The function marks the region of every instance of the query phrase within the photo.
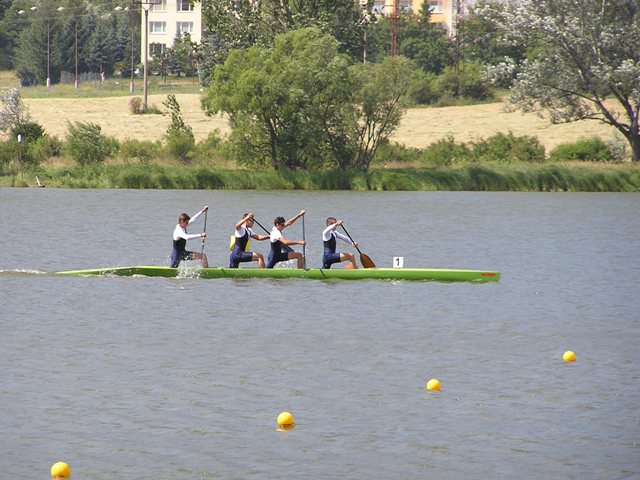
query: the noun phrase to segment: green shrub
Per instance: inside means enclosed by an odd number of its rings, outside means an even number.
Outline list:
[[[498,133],[486,139],[471,143],[472,155],[476,161],[485,162],[489,161],[510,162],[518,161],[540,163],[545,161],[545,151],[544,147],[536,137],[526,136],[515,137],[511,131],[506,134],[502,133]]]
[[[419,161],[422,151],[421,149],[413,148],[409,148],[403,145],[386,141],[384,141],[377,149],[374,160],[374,164],[385,164],[393,162],[409,163],[415,161]]]
[[[39,124],[35,122],[26,122],[14,126],[11,130],[11,136],[16,139],[20,134],[22,137],[22,142],[32,142],[44,136],[45,134],[44,128]]]
[[[428,166],[440,167],[453,165],[457,163],[463,163],[470,160],[471,156],[468,148],[462,143],[457,145],[452,135],[447,137],[429,145],[424,151],[421,157],[422,163]]]
[[[87,122],[76,122],[69,123],[67,137],[66,147],[70,157],[79,165],[83,166],[103,163],[106,158],[112,153],[113,141],[109,139],[101,133],[101,128],[99,125]]]
[[[569,160],[592,161],[611,161],[615,159],[610,146],[597,137],[593,137],[585,139],[581,139],[575,142],[560,144],[551,151],[549,157],[550,161],[565,161]]]
[[[150,163],[150,161],[158,156],[161,149],[160,143],[147,140],[127,139],[121,143],[119,153],[123,160],[128,161],[134,159],[145,165]]]
[[[464,97],[479,100],[485,100],[493,97],[493,93],[488,81],[483,77],[483,69],[481,65],[474,63],[465,63],[457,69],[450,67],[446,67],[443,72],[438,78],[436,84],[441,95],[448,94],[456,98]]]
[[[217,160],[224,160],[224,142],[220,135],[219,129],[216,129],[208,134],[207,138],[196,144],[193,154],[193,158],[211,163],[216,163]]]
[[[3,173],[7,171],[12,162],[17,162],[19,153],[18,152],[19,145],[17,141],[12,138],[11,139],[0,143],[0,169]]]
[[[63,146],[62,142],[56,137],[51,137],[46,135],[27,145],[28,150],[33,158],[33,164],[36,165],[46,161],[51,158],[60,156],[62,152]]]
[[[437,77],[433,74],[426,74],[410,85],[407,92],[407,96],[413,104],[422,105],[431,105],[436,103],[440,99],[441,94],[438,90],[436,82]]]
[[[13,174],[19,169],[26,167],[35,167],[44,159],[40,156],[34,154],[33,143],[19,142],[12,137],[9,141],[0,142],[0,166],[5,173],[10,172]]]
[[[105,141],[107,148],[108,152],[108,156],[113,156],[117,155],[120,149],[120,142],[117,138],[109,136],[105,136]]]
[[[167,150],[171,156],[181,161],[186,162],[191,159],[191,153],[195,145],[195,140],[193,134],[190,135],[176,131],[170,131],[164,136],[167,143]]]
[[[195,146],[195,138],[192,129],[182,118],[180,114],[180,107],[174,94],[169,94],[167,99],[163,104],[167,110],[166,114],[171,116],[171,122],[165,135],[166,140],[169,153],[174,157],[182,161],[188,161],[191,157],[191,153]]]
[[[48,153],[48,158],[54,157],[58,157],[63,153],[64,144],[62,140],[55,136],[53,137],[45,134],[45,135],[35,142],[36,148],[46,150]]]
[[[449,92],[443,92],[438,98],[434,106],[438,108],[461,105],[460,104],[464,102],[460,102],[460,97],[455,97]]]

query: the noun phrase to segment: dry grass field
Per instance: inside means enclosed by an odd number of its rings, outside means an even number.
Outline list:
[[[52,98],[24,99],[33,120],[41,124],[49,134],[62,137],[66,134],[68,122],[78,121],[95,123],[100,125],[104,134],[120,139],[159,140],[165,132],[170,122],[170,117],[157,114],[133,115],[129,109],[129,97],[108,97],[104,98]],[[184,120],[192,127],[197,140],[201,140],[218,127],[223,135],[229,132],[227,121],[220,116],[208,118],[200,106],[200,94],[176,94]],[[163,109],[162,102],[166,99],[166,95],[148,95],[148,105]]]
[[[410,147],[424,147],[450,134],[458,141],[470,141],[488,137],[496,133],[512,131],[516,135],[529,135],[538,137],[548,152],[558,144],[592,136],[598,136],[606,141],[613,139],[615,133],[613,128],[592,121],[561,125],[550,125],[547,121],[532,114],[505,113],[502,102],[482,105],[436,108],[417,108],[408,110],[400,126],[393,136],[393,140]],[[66,134],[68,122],[81,121],[99,124],[105,134],[123,140],[129,138],[155,140],[160,139],[168,126],[169,118],[161,115],[132,115],[128,109],[129,97],[109,97],[105,98],[54,98],[25,99],[33,120],[41,124],[49,134],[62,137]],[[223,136],[229,133],[227,121],[221,116],[207,117],[200,106],[200,94],[176,94],[184,119],[192,127],[197,140],[203,140],[212,130],[219,129]],[[147,103],[161,108],[166,95],[150,95]]]

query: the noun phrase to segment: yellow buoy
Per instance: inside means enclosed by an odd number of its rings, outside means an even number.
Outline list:
[[[295,424],[293,415],[289,412],[285,411],[281,413],[280,413],[277,418],[277,424],[280,426],[291,425]]]
[[[63,462],[56,462],[51,468],[51,476],[55,478],[66,478],[70,476],[71,472],[71,468],[67,463]]]
[[[575,362],[576,360],[576,356],[574,352],[572,351],[565,351],[563,355],[563,360],[566,362]]]
[[[440,391],[441,387],[440,382],[436,379],[432,379],[428,381],[426,385],[426,389],[433,391]]]

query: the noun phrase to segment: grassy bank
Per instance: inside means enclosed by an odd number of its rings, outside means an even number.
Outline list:
[[[35,175],[49,187],[90,188],[171,189],[286,190],[425,191],[445,190],[454,191],[537,191],[602,192],[640,192],[640,168],[630,165],[579,164],[575,165],[548,164],[538,165],[523,164],[491,165],[468,165],[458,168],[374,169],[366,175],[360,172],[249,171],[236,169],[216,169],[200,166],[120,165],[106,165],[87,167],[42,168],[12,176],[0,177],[0,186],[36,186]]]

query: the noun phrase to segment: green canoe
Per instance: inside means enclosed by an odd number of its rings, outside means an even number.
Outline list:
[[[333,279],[353,280],[368,279],[395,280],[426,280],[450,282],[458,281],[477,282],[497,282],[500,278],[500,272],[492,271],[444,269],[401,268],[339,269],[313,269],[277,268],[273,269],[241,268],[234,269],[217,267],[209,268],[180,269],[158,266],[130,266],[84,270],[64,271],[56,273],[62,275],[82,276],[91,275],[126,276],[170,277],[183,276],[205,278],[274,278],[278,279],[295,278],[316,279],[314,280]]]

